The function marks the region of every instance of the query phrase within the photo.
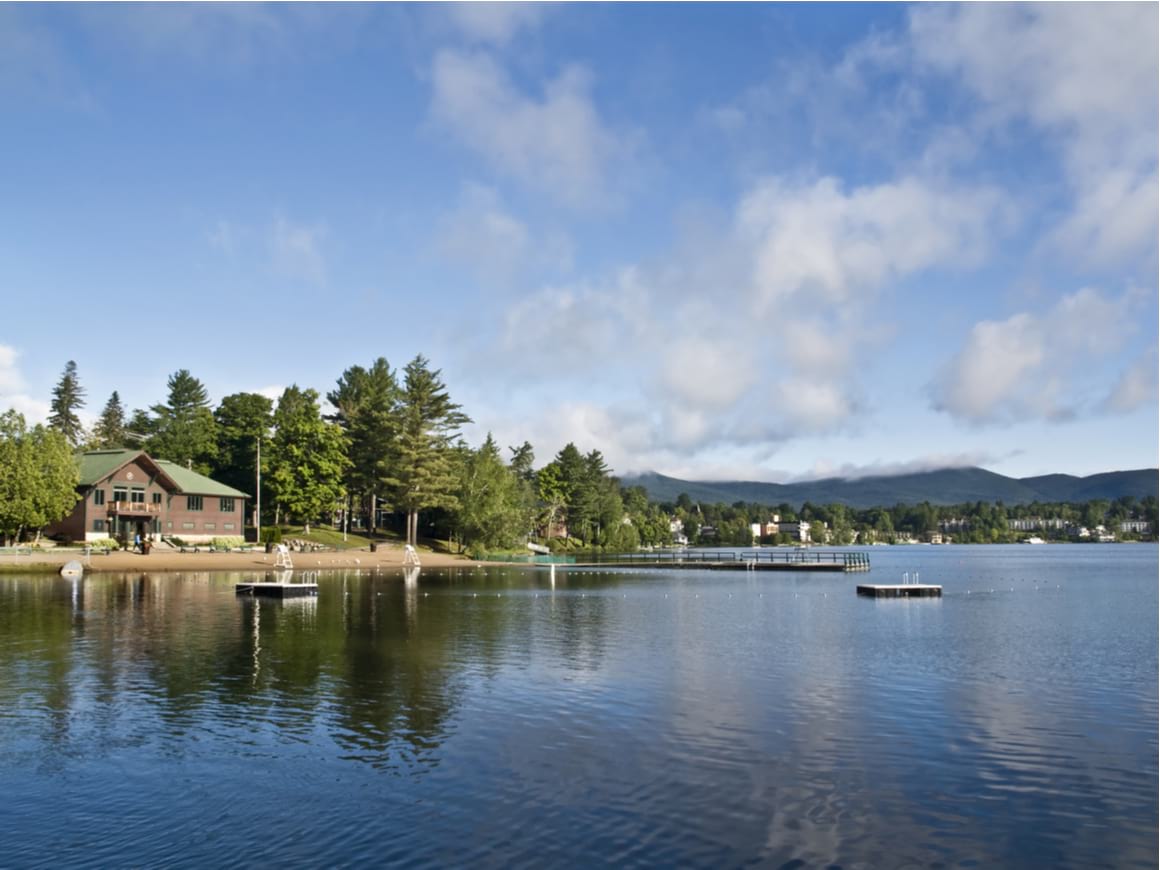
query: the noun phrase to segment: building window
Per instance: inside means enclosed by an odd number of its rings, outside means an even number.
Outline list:
[[[203,508],[203,498],[199,495],[191,495],[187,497],[187,509],[191,511],[201,511]]]
[[[231,522],[227,522],[223,524],[223,530],[235,530],[235,524]]]
[[[221,513],[233,513],[235,509],[234,498],[230,497],[223,497],[218,501],[220,502],[219,507]]]
[[[216,523],[210,522],[206,522],[203,526],[204,530],[209,531],[216,530]]]
[[[162,494],[159,492],[153,492],[152,495],[152,504],[160,504],[162,500]]]
[[[92,531],[97,532],[105,532],[105,520],[101,519],[94,519]]]
[[[182,528],[185,530],[194,530],[195,526],[194,522],[190,521],[186,521],[182,523]]]
[[[97,506],[105,505],[105,491],[102,489],[95,489],[93,492],[93,503]]]
[[[113,491],[113,502],[124,502],[128,501],[128,488],[125,486],[114,486]]]
[[[137,504],[143,504],[145,501],[145,493],[144,489],[140,489],[134,488],[130,494],[132,503]]]

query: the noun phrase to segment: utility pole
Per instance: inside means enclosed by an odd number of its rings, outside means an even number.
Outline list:
[[[256,543],[261,543],[260,522],[261,498],[261,437],[259,433],[257,437],[256,484],[256,504],[254,521],[256,530]]]

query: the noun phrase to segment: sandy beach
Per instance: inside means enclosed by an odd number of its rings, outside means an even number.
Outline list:
[[[226,553],[201,552],[193,553],[154,549],[147,556],[136,552],[117,551],[107,554],[93,553],[86,572],[122,572],[249,571],[273,568],[275,555],[262,552]],[[403,568],[403,547],[380,547],[373,554],[369,549],[319,552],[294,552],[291,556],[295,568],[318,570],[352,568]],[[55,552],[50,550],[29,555],[0,554],[0,566],[27,567],[33,571],[44,570],[45,566],[59,566],[71,560],[85,560],[77,551]],[[443,567],[474,564],[468,558],[419,550],[419,559],[423,567]]]

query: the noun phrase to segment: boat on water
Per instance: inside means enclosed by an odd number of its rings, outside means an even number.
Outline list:
[[[1024,540],[1023,543],[1028,544],[1042,544],[1046,543],[1045,540],[1037,536],[1033,536]]]

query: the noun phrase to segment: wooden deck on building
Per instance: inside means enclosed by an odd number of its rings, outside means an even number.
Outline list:
[[[942,593],[942,587],[938,585],[920,584],[898,584],[894,585],[860,584],[857,588],[857,594],[861,596],[884,598],[941,597]]]

